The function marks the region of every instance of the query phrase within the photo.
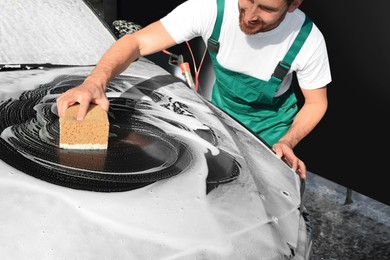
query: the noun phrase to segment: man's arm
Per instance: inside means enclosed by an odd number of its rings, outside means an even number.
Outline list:
[[[91,73],[82,84],[63,93],[57,100],[57,107],[59,118],[63,117],[67,108],[76,103],[80,103],[80,107],[77,116],[77,120],[83,120],[89,107],[90,102],[98,104],[108,112],[109,102],[106,96],[105,91],[106,87],[111,80],[122,72],[134,61],[141,56],[145,56],[168,48],[176,44],[173,39],[163,26],[159,20],[146,27],[132,34],[125,35],[117,41],[107,50]]]
[[[324,116],[328,106],[327,95],[327,86],[318,89],[310,90],[301,89],[304,97],[304,103],[294,120],[292,125],[288,131],[277,143],[273,145],[273,149],[277,155],[283,159],[288,164],[299,174],[301,178],[305,179],[306,175],[306,168],[303,162],[296,157],[293,152],[293,148],[305,137],[311,132]]]
[[[328,104],[327,99],[327,87],[323,87],[318,89],[310,90],[301,89],[304,97],[304,103],[302,107],[295,118],[292,125],[288,131],[278,142],[284,142],[289,144],[292,149],[305,137],[311,132],[324,116],[327,109]]]

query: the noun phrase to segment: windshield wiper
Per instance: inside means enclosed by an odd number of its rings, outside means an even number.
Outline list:
[[[94,65],[67,65],[57,64],[45,63],[41,63],[39,64],[0,64],[0,71],[6,71],[25,70],[30,70],[41,69],[50,68],[69,67],[81,67],[96,66]]]

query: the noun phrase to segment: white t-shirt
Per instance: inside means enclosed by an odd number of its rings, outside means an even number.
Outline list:
[[[267,81],[271,76],[278,62],[282,60],[296,37],[305,19],[305,14],[299,9],[287,14],[282,23],[276,28],[270,31],[249,36],[240,31],[239,22],[238,0],[225,0],[224,16],[219,39],[220,47],[217,57],[219,63],[227,69],[246,74]],[[331,82],[331,74],[325,40],[322,34],[315,24],[314,24],[311,32],[294,61],[289,72],[275,96],[283,94],[289,88],[292,78],[292,71],[296,71],[298,82],[301,88],[308,89],[320,88]],[[188,0],[177,7],[171,12],[161,19],[162,24],[178,44],[192,39],[200,36],[206,44],[212,33],[217,14],[217,0]]]

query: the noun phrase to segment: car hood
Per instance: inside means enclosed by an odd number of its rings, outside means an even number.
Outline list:
[[[2,202],[17,205],[2,213],[3,220],[8,217],[24,224],[30,216],[23,214],[20,210],[31,212],[53,208],[51,200],[55,198],[54,206],[73,220],[81,218],[102,228],[101,232],[121,231],[122,236],[131,237],[132,253],[143,254],[142,244],[149,240],[149,246],[155,251],[164,243],[163,255],[171,256],[198,246],[206,246],[209,255],[215,257],[226,254],[232,250],[243,250],[250,255],[272,255],[276,258],[291,254],[290,248],[297,249],[297,245],[307,239],[306,235],[301,237],[304,224],[298,210],[300,203],[299,178],[262,141],[191,89],[183,82],[146,59],[140,59],[109,84],[107,95],[111,104],[109,113],[110,129],[109,148],[106,153],[85,152],[81,154],[58,149],[59,131],[55,100],[60,93],[80,83],[93,67],[79,67],[1,72],[0,82],[1,140],[0,184],[3,197],[10,193],[17,197]],[[128,147],[128,133],[156,137],[151,146],[135,151]],[[52,220],[59,217],[54,213],[44,210],[49,231],[54,229]],[[27,234],[37,232],[34,225],[21,224],[20,228]],[[54,236],[74,239],[74,234],[68,234],[61,227]],[[104,176],[119,176],[114,184]],[[15,225],[5,225],[9,232],[15,232]],[[154,158],[159,162],[153,165],[148,162],[147,158]],[[29,196],[29,200],[20,200],[20,196]],[[242,247],[240,243],[248,243],[248,234],[251,242]],[[32,202],[39,198],[43,199],[37,204]],[[126,149],[132,151],[131,156],[125,153]],[[34,243],[45,248],[45,243]],[[235,249],[234,244],[240,244],[240,249]],[[160,147],[173,147],[162,151]],[[84,237],[83,232],[76,232],[79,236]],[[82,230],[87,227],[75,225]],[[143,176],[142,180],[133,176]]]
[[[90,150],[78,151],[59,148],[59,120],[57,115],[56,98],[65,91],[81,83],[115,39],[107,27],[84,0],[2,0],[0,27],[0,118],[0,255],[7,259],[59,259],[65,256],[71,259],[196,259],[309,259],[311,240],[301,206],[301,185],[297,174],[280,159],[264,142],[192,89],[186,83],[145,58],[141,58],[131,64],[124,72],[109,83],[106,94],[110,102],[108,114],[110,123],[109,141],[107,150]]]

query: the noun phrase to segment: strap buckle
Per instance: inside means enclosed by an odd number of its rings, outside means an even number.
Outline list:
[[[210,38],[208,39],[207,48],[210,50],[216,52],[214,53],[218,53],[220,45],[220,44],[217,40]]]
[[[280,61],[276,67],[273,73],[273,76],[281,80],[285,79],[284,78],[287,74],[291,66],[291,65],[283,61]]]

